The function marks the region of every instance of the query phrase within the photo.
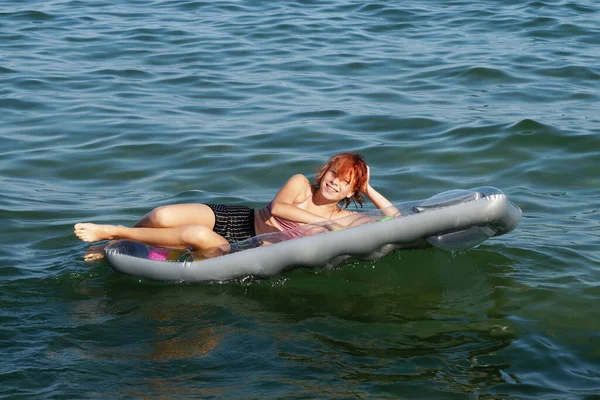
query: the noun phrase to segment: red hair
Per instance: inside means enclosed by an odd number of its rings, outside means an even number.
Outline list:
[[[362,155],[356,153],[349,152],[337,154],[331,157],[325,165],[320,168],[315,179],[314,187],[318,189],[325,174],[330,168],[334,168],[338,176],[342,179],[348,178],[351,182],[354,194],[351,198],[344,198],[338,203],[346,209],[351,202],[357,203],[362,207],[364,200],[361,191],[366,186],[368,172],[366,163]]]

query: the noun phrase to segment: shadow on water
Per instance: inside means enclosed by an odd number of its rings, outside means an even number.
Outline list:
[[[77,357],[104,362],[140,366],[126,372],[121,378],[135,381],[141,396],[147,383],[174,393],[198,390],[197,394],[243,394],[252,389],[236,381],[235,376],[253,371],[259,378],[252,387],[262,390],[273,386],[283,390],[301,390],[306,396],[322,396],[383,393],[393,396],[410,392],[410,383],[421,382],[417,392],[423,394],[422,381],[430,381],[431,393],[474,393],[512,380],[508,371],[509,366],[499,354],[518,337],[516,324],[508,317],[513,310],[508,293],[519,286],[510,276],[514,269],[509,258],[488,248],[481,248],[464,253],[452,254],[433,249],[395,252],[376,262],[351,261],[336,269],[300,269],[267,279],[248,278],[219,284],[179,285],[148,282],[107,272],[98,266],[95,282],[66,282],[73,290],[62,292],[72,307],[68,312],[71,326],[52,346],[76,352]],[[190,383],[187,374],[202,375],[202,383]],[[219,376],[218,371],[226,366],[230,379]],[[180,369],[163,370],[160,363]]]

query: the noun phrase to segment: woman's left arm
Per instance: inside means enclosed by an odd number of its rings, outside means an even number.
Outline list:
[[[367,180],[365,185],[361,191],[378,209],[381,209],[384,216],[388,216],[401,215],[398,209],[386,198],[371,186],[370,181],[370,169],[367,165]]]

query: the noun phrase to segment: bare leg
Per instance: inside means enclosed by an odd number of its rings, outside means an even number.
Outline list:
[[[184,227],[192,225],[200,225],[207,228],[215,235],[223,241],[227,243],[222,237],[212,232],[215,222],[215,218],[211,209],[204,204],[175,204],[171,205],[158,207],[151,211],[135,224],[135,228],[169,228]],[[75,226],[75,234],[82,240],[88,242],[92,242],[109,239],[117,239],[126,237],[116,236],[105,230],[111,230],[112,225],[79,224]],[[137,240],[145,243],[171,247],[188,247],[200,248],[193,243],[185,245],[172,245],[159,241],[165,238],[172,240],[168,243],[183,243],[181,238],[173,241],[173,236],[167,235],[167,237],[159,236],[155,233],[145,237],[153,240],[142,240],[139,238],[132,238],[132,240]],[[90,262],[99,260],[104,257],[104,248],[111,242],[101,245],[90,246],[83,260]],[[212,242],[212,239],[208,239],[208,243]],[[193,238],[191,242],[196,242]]]
[[[202,225],[212,229],[215,223],[215,219],[213,211],[206,204],[180,204],[161,206],[156,208],[147,214],[133,226],[138,227],[163,228],[178,227],[192,225]]]
[[[214,232],[206,226],[198,225],[194,225],[170,228],[134,228],[112,225],[101,225],[89,223],[77,223],[74,228],[75,235],[83,241],[91,242],[107,240],[130,239],[151,245],[178,248],[183,248],[192,247],[194,250],[202,252],[228,243],[224,238]]]

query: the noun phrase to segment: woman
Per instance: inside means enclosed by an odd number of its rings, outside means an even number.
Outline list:
[[[362,156],[356,153],[341,153],[332,157],[320,170],[313,186],[303,174],[294,175],[288,180],[269,204],[261,209],[253,209],[243,206],[233,206],[209,204],[179,204],[158,207],[146,215],[133,227],[79,223],[74,226],[74,234],[86,243],[106,240],[129,239],[155,246],[179,248],[191,248],[207,257],[214,257],[223,253],[214,251],[220,246],[241,241],[262,234],[292,229],[304,224],[323,223],[328,230],[343,229],[347,224],[340,223],[340,219],[355,214],[345,208],[352,202],[362,205],[364,201],[363,194],[379,209],[384,209],[385,216],[399,213],[386,198],[370,186],[370,171]],[[92,246],[84,258],[87,262],[102,258],[104,246]]]

